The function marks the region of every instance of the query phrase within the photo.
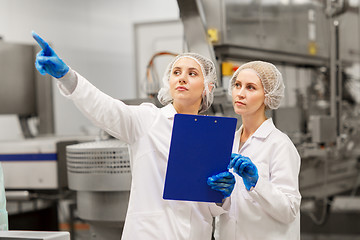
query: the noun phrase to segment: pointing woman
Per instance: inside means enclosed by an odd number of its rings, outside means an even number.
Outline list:
[[[164,75],[164,86],[159,93],[159,101],[167,106],[161,108],[149,103],[144,103],[138,106],[128,106],[122,102],[107,95],[100,91],[79,74],[67,66],[56,54],[45,41],[33,32],[34,38],[42,48],[36,59],[36,67],[42,75],[47,73],[58,79],[58,85],[63,95],[72,100],[82,113],[87,117],[97,126],[103,129],[113,136],[129,144],[131,151],[131,162],[132,180],[129,203],[122,236],[122,240],[137,239],[155,240],[162,239],[194,240],[211,239],[213,217],[225,212],[223,208],[211,203],[172,201],[162,199],[167,162],[174,116],[176,113],[189,114],[197,114],[208,109],[213,101],[213,91],[215,87],[216,77],[214,64],[209,60],[197,54],[191,53],[180,54],[170,63]],[[230,173],[223,178],[230,182],[227,188],[221,190],[225,196],[230,195],[234,181],[233,177]]]

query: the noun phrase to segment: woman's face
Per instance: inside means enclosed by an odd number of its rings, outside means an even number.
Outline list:
[[[173,99],[173,104],[179,104],[183,106],[192,105],[196,105],[200,106],[202,99],[202,94],[204,90],[204,77],[200,65],[196,61],[191,58],[183,57],[178,60],[173,66],[169,81],[170,88],[170,92]]]
[[[243,116],[254,115],[260,112],[261,110],[261,114],[265,112],[265,103],[264,105],[265,96],[264,89],[262,85],[261,81],[257,75],[253,70],[249,69],[245,69],[240,71],[235,81],[234,86],[232,90],[232,95],[234,110],[236,113]]]

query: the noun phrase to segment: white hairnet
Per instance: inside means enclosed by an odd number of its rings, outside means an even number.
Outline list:
[[[165,105],[173,101],[172,97],[170,93],[169,80],[175,63],[180,59],[185,57],[190,58],[196,61],[200,65],[202,73],[204,77],[204,91],[202,97],[202,103],[199,110],[200,113],[206,111],[211,105],[213,101],[213,94],[215,87],[217,75],[216,77],[216,71],[214,63],[210,60],[198,54],[194,53],[182,53],[175,57],[173,61],[170,63],[165,71],[163,78],[163,87],[159,90],[158,94],[158,98],[160,102]],[[211,90],[208,86],[212,86]]]
[[[265,100],[264,102],[266,107],[270,109],[277,109],[279,106],[281,101],[284,96],[284,91],[285,87],[284,85],[282,76],[279,70],[272,64],[267,62],[261,61],[253,61],[244,64],[239,67],[235,72],[231,78],[228,91],[230,95],[231,95],[236,79],[240,71],[246,69],[250,69],[254,70],[261,81],[264,89],[265,95]]]

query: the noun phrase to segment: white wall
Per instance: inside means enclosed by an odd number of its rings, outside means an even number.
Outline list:
[[[133,24],[138,22],[171,20],[178,19],[179,12],[176,0],[133,0],[129,1],[121,0],[30,0],[0,0],[0,34],[5,42],[34,43],[31,34],[32,29],[52,44],[59,56],[71,67],[87,78],[96,86],[113,97],[124,99],[136,97],[135,63],[134,54]],[[71,103],[60,95],[54,84],[54,102],[56,134],[61,135],[83,134],[84,129],[91,129],[91,125]],[[16,118],[12,116],[0,116],[0,139],[18,138],[20,134],[19,129],[15,129],[17,125]]]

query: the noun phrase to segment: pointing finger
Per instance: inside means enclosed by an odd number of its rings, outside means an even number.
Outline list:
[[[49,50],[49,44],[44,40],[36,33],[33,30],[32,35],[33,37],[44,51],[45,51],[45,54],[47,54]]]

